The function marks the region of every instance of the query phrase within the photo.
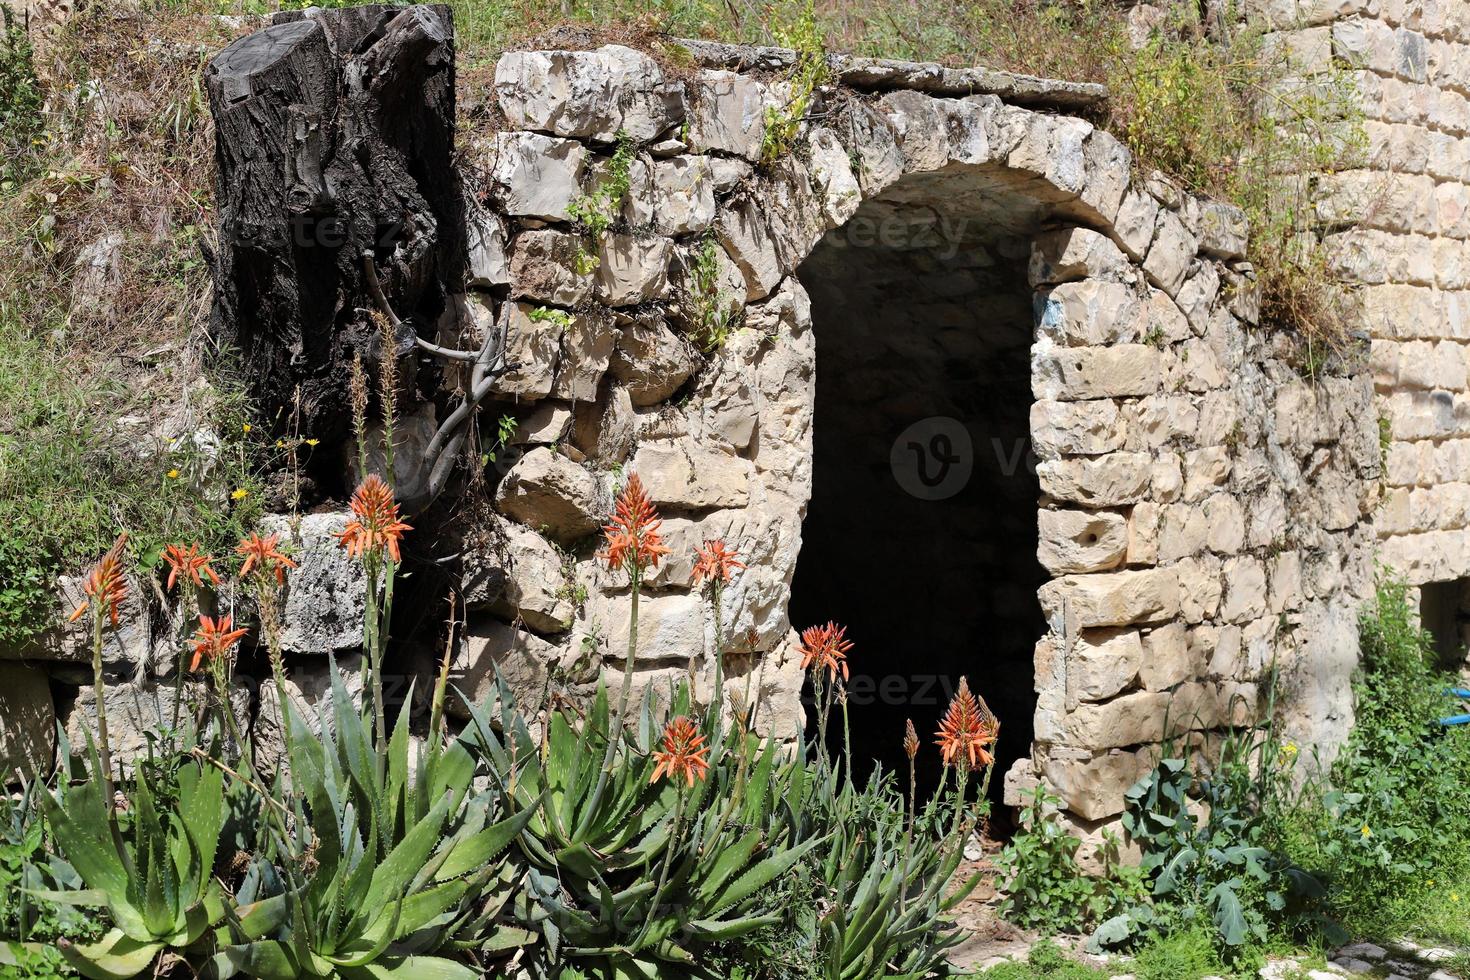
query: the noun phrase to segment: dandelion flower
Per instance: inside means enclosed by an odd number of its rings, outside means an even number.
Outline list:
[[[239,572],[240,579],[246,578],[257,565],[262,572],[274,574],[278,584],[284,584],[285,576],[285,568],[296,568],[298,564],[278,550],[279,534],[271,534],[263,539],[257,532],[242,540],[235,551],[246,559]]]
[[[616,502],[612,521],[603,528],[607,547],[601,555],[611,569],[624,568],[631,574],[656,566],[661,556],[669,553],[669,549],[662,544],[660,532],[661,521],[636,472],[631,475]]]
[[[706,540],[703,548],[696,549],[696,561],[693,568],[693,580],[696,585],[706,581],[725,583],[730,582],[734,569],[742,569],[746,567],[738,558],[738,552],[728,548],[722,539]]]
[[[225,615],[216,620],[208,616],[199,616],[199,626],[193,639],[194,645],[194,655],[189,667],[190,672],[197,671],[202,660],[215,661],[228,656],[232,649],[247,632],[247,629],[233,629],[232,617]]]
[[[219,578],[210,565],[213,560],[213,555],[199,555],[200,544],[196,541],[186,548],[181,544],[172,544],[165,547],[162,557],[169,566],[170,570],[165,589],[172,591],[181,575],[194,583],[195,586],[202,588],[204,583],[201,577],[201,571],[214,585],[219,586]]]
[[[655,782],[661,777],[672,779],[685,778],[688,786],[692,787],[697,779],[704,780],[709,767],[707,756],[710,748],[702,747],[705,739],[698,731],[693,721],[682,715],[671,720],[665,728],[662,739],[663,751],[656,751],[652,754],[657,764],[649,783]]]
[[[1372,836],[1372,832],[1368,825],[1364,824],[1360,830],[1360,834],[1365,838]]]
[[[977,699],[969,690],[967,680],[961,676],[959,687],[946,712],[936,737],[946,765],[955,764],[973,770],[992,763],[993,756],[990,750],[998,738],[999,722],[981,699]]]
[[[248,488],[236,488],[231,495],[232,499],[238,501],[247,497],[249,493]]]
[[[815,626],[805,629],[801,635],[802,669],[816,672],[826,668],[832,678],[840,671],[845,682],[849,676],[849,667],[846,657],[846,652],[853,647],[853,643],[845,638],[846,626],[839,626],[830,621],[824,626]]]
[[[89,609],[92,602],[96,602],[102,613],[108,617],[114,630],[119,626],[119,609],[127,594],[127,586],[122,557],[128,536],[124,531],[105,555],[101,558],[88,575],[83,585],[83,592],[88,598],[75,608],[68,618],[68,622],[76,622]]]
[[[242,432],[247,434],[251,432],[252,428],[251,424],[247,423],[243,423],[241,429],[242,427]]]
[[[394,500],[391,488],[376,474],[370,474],[355,491],[350,504],[354,518],[338,536],[340,546],[346,549],[352,557],[360,557],[369,553],[381,553],[385,548],[394,562],[401,562],[400,545],[403,532],[413,528],[399,520],[399,506]]]
[[[319,444],[320,440],[315,438],[310,438],[305,440],[305,444],[310,447],[314,447]]]
[[[176,479],[180,477],[180,472],[176,467],[167,471],[166,476],[170,479]]]

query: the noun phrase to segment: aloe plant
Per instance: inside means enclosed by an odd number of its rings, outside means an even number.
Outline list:
[[[177,770],[177,805],[160,808],[147,780],[135,780],[129,799],[130,825],[115,838],[109,834],[110,810],[105,781],[92,774],[58,793],[42,792],[39,798],[56,845],[86,885],[86,890],[47,892],[41,897],[68,904],[105,906],[116,925],[96,943],[62,945],[62,954],[82,975],[109,980],[140,974],[164,948],[186,949],[198,943],[225,914],[226,898],[211,873],[226,811],[222,772],[192,761]],[[93,751],[91,773],[96,774],[103,764]]]

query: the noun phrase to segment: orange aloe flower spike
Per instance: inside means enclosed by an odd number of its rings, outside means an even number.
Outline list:
[[[989,750],[998,738],[999,722],[981,699],[977,699],[970,691],[966,679],[962,676],[958,689],[947,710],[937,734],[937,741],[946,765],[955,764],[973,770],[992,763],[993,755]]]
[[[88,598],[78,605],[68,617],[68,622],[76,622],[89,609],[92,602],[96,602],[104,614],[108,616],[114,630],[119,627],[119,609],[127,594],[126,575],[123,566],[123,554],[128,537],[127,533],[123,532],[90,572],[83,584],[83,592]]]
[[[202,588],[204,583],[200,573],[207,577],[217,587],[220,580],[210,564],[213,560],[213,555],[198,555],[200,546],[197,541],[185,548],[182,544],[172,544],[165,547],[162,557],[169,566],[170,570],[165,589],[172,592],[180,575],[190,580],[198,587]]]
[[[239,542],[236,552],[246,558],[238,575],[242,579],[246,578],[257,565],[264,572],[273,572],[279,584],[284,584],[285,576],[285,568],[297,568],[295,561],[278,551],[279,535],[275,533],[263,538],[257,532]]]
[[[846,628],[830,621],[824,626],[812,626],[802,632],[800,648],[803,658],[801,666],[803,670],[818,671],[825,668],[834,679],[839,669],[845,682],[850,675],[846,654],[854,645],[844,637]]]
[[[746,567],[738,558],[738,552],[728,548],[722,539],[706,540],[703,548],[696,549],[696,561],[693,568],[693,580],[696,585],[708,580],[729,583],[735,569],[742,569]]]
[[[194,655],[189,667],[190,672],[197,670],[202,659],[213,661],[228,655],[231,650],[248,631],[244,629],[233,629],[232,619],[229,615],[222,616],[217,620],[202,615],[198,618],[200,624],[194,636]]]
[[[666,726],[662,738],[663,750],[653,752],[657,764],[649,783],[654,783],[662,776],[672,780],[682,776],[691,788],[697,780],[705,779],[709,766],[707,756],[710,751],[708,747],[702,747],[705,739],[699,732],[693,721],[682,715],[674,718]]]
[[[611,523],[603,527],[607,548],[601,555],[611,569],[624,568],[630,572],[656,567],[661,556],[669,553],[669,549],[662,544],[660,532],[661,521],[638,476],[635,472],[631,475],[617,499]]]
[[[353,557],[361,557],[370,552],[380,552],[385,549],[395,563],[401,562],[400,545],[403,532],[413,528],[399,519],[399,505],[395,502],[391,488],[376,474],[371,474],[356,488],[350,505],[354,517],[338,535],[339,543]]]

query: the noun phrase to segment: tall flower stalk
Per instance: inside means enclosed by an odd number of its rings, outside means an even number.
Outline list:
[[[215,588],[219,587],[220,579],[212,567],[213,555],[200,554],[200,544],[196,541],[186,547],[180,543],[166,546],[161,556],[169,568],[164,590],[181,592],[178,614],[180,643],[185,642],[190,634],[189,625],[200,612],[198,597],[205,586],[206,577]],[[177,735],[181,702],[183,698],[183,679],[185,671],[181,662],[175,669],[175,687],[170,730]]]
[[[966,792],[969,775],[973,770],[983,769],[980,798],[986,798],[994,764],[993,748],[998,739],[1000,723],[981,699],[977,699],[970,691],[966,678],[962,677],[936,735],[946,770],[953,766],[957,771],[957,798],[953,833],[959,834],[963,815],[967,812]]]
[[[706,778],[709,768],[709,748],[695,723],[685,715],[673,717],[666,725],[662,737],[662,750],[652,752],[656,765],[649,784],[656,783],[661,778],[674,782],[677,792],[673,822],[651,908],[656,910],[661,907],[671,869],[678,851],[686,813],[687,791]],[[640,947],[656,916],[649,915],[633,945],[634,949]]]
[[[801,667],[810,674],[818,710],[818,744],[820,761],[830,771],[831,765],[826,744],[826,735],[831,704],[839,683],[838,678],[840,672],[843,683],[847,680],[850,670],[845,656],[854,644],[845,638],[846,628],[829,621],[826,625],[810,627],[802,631],[800,645],[802,660]],[[848,779],[851,783],[850,758],[848,764]],[[842,702],[845,713],[846,701],[845,693]]]
[[[738,551],[728,548],[722,539],[705,540],[704,547],[696,549],[696,560],[693,567],[692,580],[696,586],[707,586],[711,597],[714,625],[714,641],[713,658],[714,686],[713,701],[719,713],[724,711],[723,688],[723,661],[725,646],[722,617],[724,587],[731,582],[736,569],[745,569],[745,564],[738,560]],[[693,680],[693,657],[690,665],[691,685]]]
[[[214,691],[222,728],[239,749],[242,758],[249,759],[248,746],[239,730],[230,696],[230,679],[235,647],[248,630],[242,628],[236,629],[230,616],[222,616],[217,619],[201,615],[193,640],[193,657],[188,668],[190,672],[198,671],[201,665],[207,666]]]
[[[101,769],[109,822],[115,841],[121,842],[115,814],[115,789],[104,693],[102,654],[105,628],[109,623],[114,632],[120,627],[120,608],[127,596],[127,585],[123,562],[128,536],[124,531],[91,571],[84,582],[83,591],[86,598],[71,612],[68,622],[75,622],[90,611],[92,630],[92,661],[93,685],[98,725],[98,756]]]
[[[401,559],[400,543],[404,532],[413,528],[400,520],[399,507],[389,486],[375,474],[369,474],[354,492],[350,506],[353,517],[338,536],[339,544],[352,557],[362,562],[366,577],[365,647],[373,702],[375,733],[380,761],[385,757],[387,746],[382,681],[382,660],[391,626],[394,578]],[[380,580],[383,588],[381,602],[379,596]]]

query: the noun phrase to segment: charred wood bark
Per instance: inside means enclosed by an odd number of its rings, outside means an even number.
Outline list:
[[[372,364],[381,355],[362,263],[363,255],[373,256],[384,293],[414,336],[431,330],[452,294],[463,290],[465,244],[461,189],[452,162],[454,138],[454,60],[451,12],[444,5],[403,7],[372,6],[280,14],[270,27],[241,39],[214,57],[205,74],[216,130],[216,196],[220,229],[212,325],[218,342],[234,356],[261,409],[270,416],[288,409],[299,389],[303,429],[321,439],[338,439],[348,431],[347,377],[354,355]],[[394,357],[413,352],[412,338],[404,336]]]

